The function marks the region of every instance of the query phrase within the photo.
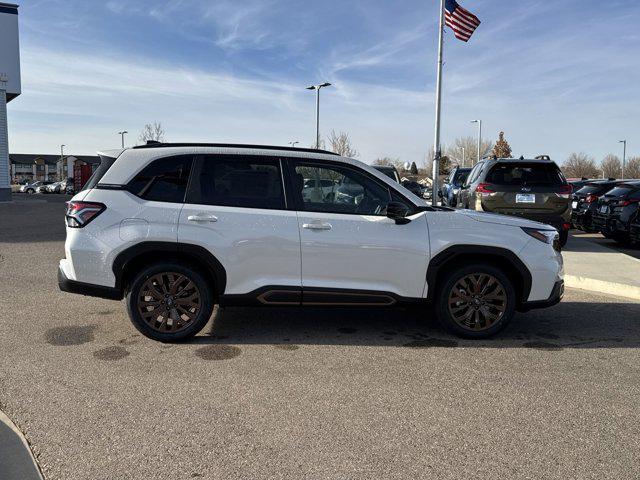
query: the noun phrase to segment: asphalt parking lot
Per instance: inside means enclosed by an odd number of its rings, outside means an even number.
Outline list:
[[[24,432],[47,479],[89,479],[428,478],[448,479],[473,478],[636,478],[640,469],[640,303],[568,289],[564,302],[551,309],[519,315],[504,333],[491,341],[473,342],[448,336],[430,320],[428,312],[397,309],[376,311],[230,308],[216,312],[203,334],[188,344],[159,344],[140,336],[127,319],[123,303],[59,293],[56,281],[57,261],[64,255],[63,196],[42,196],[0,206],[0,298],[2,367],[0,371],[0,407]]]

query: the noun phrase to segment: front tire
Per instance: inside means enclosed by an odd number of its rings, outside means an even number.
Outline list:
[[[138,274],[133,280],[126,296],[128,314],[136,329],[149,338],[163,342],[177,342],[193,337],[203,329],[210,319],[214,306],[212,286],[198,270],[191,266],[170,262],[153,264]]]
[[[468,338],[487,338],[494,335],[504,328],[511,320],[515,314],[516,300],[516,291],[511,280],[503,271],[488,264],[478,263],[458,268],[446,276],[437,291],[435,308],[438,320],[446,330],[455,335]]]

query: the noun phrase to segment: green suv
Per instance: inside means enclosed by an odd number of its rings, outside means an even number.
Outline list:
[[[458,204],[459,208],[516,216],[548,224],[556,228],[560,234],[560,243],[563,247],[567,241],[571,215],[571,198],[572,188],[568,183],[558,166],[546,156],[530,160],[493,158],[480,160],[473,168],[459,193]]]

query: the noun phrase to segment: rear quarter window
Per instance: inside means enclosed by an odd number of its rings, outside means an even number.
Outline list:
[[[130,192],[139,197],[148,200],[175,203],[183,203],[185,195],[192,163],[193,159],[192,155],[183,155],[163,158],[156,160],[151,163],[141,171],[128,183],[127,188]]]

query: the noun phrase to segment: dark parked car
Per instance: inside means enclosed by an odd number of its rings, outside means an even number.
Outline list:
[[[639,203],[635,214],[632,218],[630,224],[630,242],[636,245],[640,245],[640,205]]]
[[[418,182],[411,180],[405,180],[401,182],[402,186],[404,187],[419,197],[422,198],[423,194],[423,187]]]
[[[581,188],[589,182],[593,181],[598,179],[592,179],[584,178],[584,177],[580,179],[569,178],[567,181],[572,187],[574,192]]]
[[[547,157],[530,160],[520,159],[503,159],[491,158],[482,160],[474,166],[459,193],[458,206],[462,208],[516,216],[548,224],[556,228],[560,234],[560,243],[563,247],[567,241],[571,218],[571,199],[572,189],[557,165]]]
[[[398,183],[401,183],[401,180],[397,170],[395,166],[391,165],[377,165],[372,167],[374,168],[382,173],[383,173],[393,180]]]
[[[605,237],[613,239],[621,243],[627,243],[630,239],[630,225],[633,218],[634,220],[640,201],[640,182],[639,180],[619,184],[609,191],[598,200],[597,208],[593,215],[592,223],[594,228],[601,232]]]
[[[597,231],[593,228],[592,221],[593,215],[596,211],[599,198],[614,187],[621,182],[612,179],[600,180],[591,181],[587,183],[573,194],[571,222],[576,228],[589,233]]]
[[[456,207],[457,203],[457,199],[461,186],[463,185],[472,169],[470,168],[455,167],[445,181],[441,189],[442,199],[444,205],[452,207]]]

